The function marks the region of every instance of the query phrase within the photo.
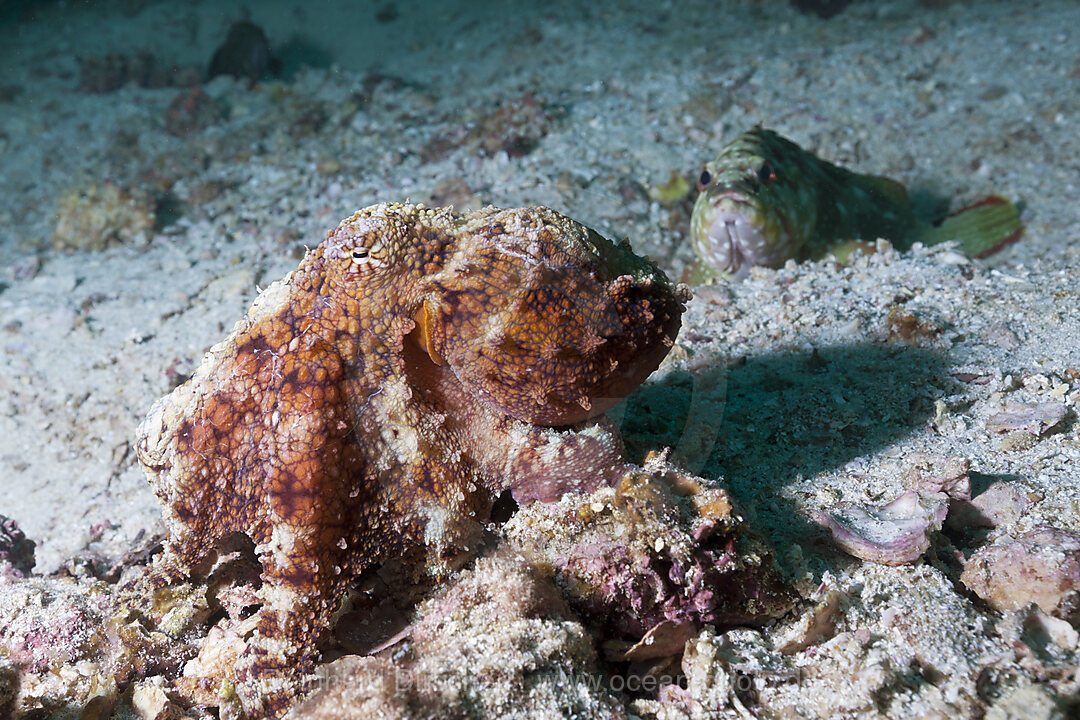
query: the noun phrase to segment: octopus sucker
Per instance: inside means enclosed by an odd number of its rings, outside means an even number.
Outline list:
[[[248,717],[278,717],[287,710],[317,658],[317,651],[355,574],[393,558],[416,558],[415,572],[444,577],[476,541],[495,497],[509,489],[519,502],[555,500],[569,490],[587,491],[619,480],[629,469],[617,431],[603,413],[643,381],[662,361],[679,329],[689,291],[631,250],[548,208],[486,209],[467,214],[389,202],[365,208],[342,221],[289,275],[264,290],[228,337],[209,351],[192,378],[156,403],[138,429],[137,454],[164,509],[170,535],[149,582],[153,589],[187,578],[237,532],[251,538],[262,570],[261,607],[255,629],[235,667],[236,689]]]

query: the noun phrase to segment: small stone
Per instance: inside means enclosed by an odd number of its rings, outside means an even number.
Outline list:
[[[779,651],[787,656],[800,652],[813,645],[819,644],[834,636],[836,631],[836,621],[840,613],[845,594],[827,580],[824,580],[812,599],[817,601],[815,606],[800,617],[799,621],[778,640],[777,646]]]
[[[318,163],[316,167],[316,172],[324,176],[337,175],[342,169],[342,164],[338,161],[334,159],[327,159]]]
[[[1038,437],[1029,433],[1021,431],[1007,433],[1001,437],[998,443],[998,450],[1005,452],[1022,452],[1035,446],[1038,441]]]
[[[14,520],[0,515],[0,578],[23,578],[30,574],[35,564],[35,542],[27,538],[19,528]]]
[[[668,204],[676,202],[685,196],[690,190],[690,183],[680,174],[676,171],[672,171],[667,181],[663,183],[652,185],[648,190],[648,194],[649,198],[662,204]]]
[[[1033,602],[1046,613],[1056,617],[1067,617],[1080,608],[1080,535],[1059,528],[1044,526],[1015,537],[1006,537],[1002,542],[982,548],[969,559],[961,576],[961,582],[998,610],[1017,610]]]
[[[141,720],[164,720],[171,714],[171,704],[163,689],[148,682],[142,682],[135,685],[132,691],[132,705]]]
[[[1037,607],[1029,606],[1026,616],[1022,624],[1025,636],[1042,647],[1051,642],[1066,651],[1074,651],[1080,643],[1080,633],[1067,621],[1047,615]]]
[[[960,500],[969,500],[971,495],[969,472],[970,463],[966,458],[920,453],[913,453],[906,459],[911,465],[908,476],[913,487],[925,493],[943,493],[951,499]]]
[[[995,345],[1004,349],[1011,350],[1020,346],[1020,341],[1017,335],[1003,322],[999,321],[991,325],[986,331],[986,339],[988,343]]]
[[[179,93],[170,104],[165,117],[164,124],[166,131],[175,136],[182,137],[201,131],[222,121],[225,117],[225,112],[221,104],[211,97],[200,87],[196,86],[190,90]]]
[[[40,256],[36,255],[31,255],[18,258],[12,264],[8,270],[8,276],[15,280],[26,280],[34,278],[40,271],[42,266],[42,260]]]
[[[1059,705],[1059,701],[1051,690],[1023,677],[1015,687],[1005,686],[1001,688],[1001,695],[986,712],[984,720],[1068,720],[1066,716]]]
[[[208,77],[212,78],[224,74],[247,79],[253,83],[262,80],[268,75],[279,76],[282,68],[281,61],[272,54],[270,44],[263,29],[250,21],[242,20],[230,25],[225,40],[215,51],[208,70]]]
[[[956,503],[950,509],[947,525],[951,528],[977,527],[990,528],[1013,522],[1026,512],[1033,502],[1024,489],[1016,483],[1000,481],[992,484],[983,492],[970,501]]]

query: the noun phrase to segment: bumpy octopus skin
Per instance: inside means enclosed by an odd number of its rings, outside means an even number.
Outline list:
[[[258,626],[234,671],[246,714],[278,716],[292,700],[295,678],[309,670],[353,575],[391,557],[416,552],[419,565],[436,574],[446,573],[453,558],[476,540],[494,495],[509,487],[519,501],[552,500],[569,488],[587,490],[620,477],[627,467],[618,436],[602,413],[654,371],[674,342],[688,293],[630,250],[547,208],[487,209],[466,215],[414,205],[379,204],[348,217],[285,278],[264,291],[227,339],[210,350],[191,380],[157,402],[138,430],[137,453],[163,506],[171,534],[155,582],[160,585],[188,576],[229,534],[245,533],[255,544],[263,575]]]

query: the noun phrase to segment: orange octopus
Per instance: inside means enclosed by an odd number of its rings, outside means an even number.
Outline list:
[[[624,244],[616,244],[549,208],[487,209],[465,215],[409,204],[378,204],[346,218],[292,273],[263,292],[227,339],[210,350],[191,379],[156,403],[138,430],[137,453],[164,508],[170,534],[157,582],[172,582],[191,574],[230,534],[243,533],[254,541],[263,579],[257,628],[235,667],[238,693],[248,716],[280,716],[292,701],[298,678],[310,670],[354,575],[391,557],[415,554],[417,565],[437,575],[448,573],[453,559],[477,540],[495,495],[509,488],[519,501],[551,500],[570,489],[588,490],[621,477],[628,467],[616,432],[601,414],[645,379],[659,364],[674,342],[689,293]]]

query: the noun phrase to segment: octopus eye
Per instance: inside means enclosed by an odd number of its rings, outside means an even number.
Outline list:
[[[353,262],[358,265],[367,263],[370,259],[370,251],[365,248],[359,248],[354,250],[353,250],[351,254]]]
[[[764,185],[769,186],[776,180],[777,176],[775,171],[768,161],[762,163],[757,172],[757,179]]]
[[[710,171],[706,168],[702,170],[697,183],[699,192],[703,190],[708,186],[711,181],[712,177]]]

